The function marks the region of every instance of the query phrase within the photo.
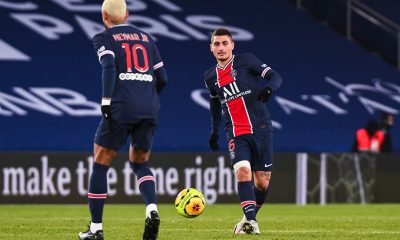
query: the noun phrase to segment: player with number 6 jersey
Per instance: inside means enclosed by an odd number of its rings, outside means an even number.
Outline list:
[[[251,53],[233,55],[234,43],[232,35],[228,29],[218,28],[213,33],[211,37],[210,49],[218,63],[205,73],[204,80],[210,94],[211,127],[212,127],[209,143],[212,150],[218,151],[219,128],[221,121],[221,109],[225,117],[229,154],[238,185],[238,194],[244,215],[240,221],[233,228],[234,234],[261,234],[256,217],[258,211],[267,198],[269,183],[273,167],[272,126],[269,113],[265,105],[272,93],[278,89],[282,82],[281,76]],[[269,81],[261,86],[260,79]]]

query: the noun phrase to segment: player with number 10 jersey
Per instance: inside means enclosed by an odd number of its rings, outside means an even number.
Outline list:
[[[159,98],[158,93],[164,85],[166,80],[165,72],[163,69],[163,63],[156,45],[148,34],[128,24],[120,24],[106,30],[94,36],[93,40],[93,44],[100,60],[103,55],[110,54],[114,56],[116,69],[114,89],[112,92],[111,112],[114,120],[119,123],[130,123],[135,122],[140,119],[152,119],[157,120],[159,108]]]
[[[92,219],[88,230],[78,234],[80,240],[103,240],[103,210],[108,191],[107,175],[113,159],[116,155],[118,150],[125,145],[128,138],[130,138],[129,159],[129,164],[137,178],[136,183],[146,205],[146,218],[143,239],[157,239],[160,222],[157,206],[156,185],[156,180],[148,164],[160,108],[159,95],[167,81],[166,72],[164,68],[162,59],[154,42],[148,34],[132,26],[125,23],[129,15],[125,0],[104,0],[102,6],[102,17],[106,30],[94,36],[93,44],[102,68],[102,93],[101,106],[102,118],[96,132],[94,148],[94,161],[89,183],[88,194],[89,207]]]

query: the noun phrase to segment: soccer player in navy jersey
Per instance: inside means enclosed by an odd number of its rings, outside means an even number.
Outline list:
[[[102,17],[106,30],[93,37],[93,44],[102,68],[102,98],[101,105],[102,117],[95,136],[94,153],[94,164],[89,184],[88,195],[89,206],[91,215],[91,221],[88,231],[79,233],[79,239],[83,240],[94,239],[99,240],[104,239],[102,221],[103,209],[107,195],[107,172],[118,149],[125,145],[128,137],[131,139],[129,153],[130,164],[137,177],[137,183],[146,205],[146,215],[143,239],[157,239],[160,221],[156,203],[155,178],[149,167],[148,163],[159,112],[159,94],[167,81],[166,73],[163,67],[163,63],[155,43],[148,34],[128,24],[124,24],[128,16],[125,0],[105,0],[102,5]]]
[[[233,55],[234,43],[230,30],[219,28],[214,31],[211,37],[210,49],[217,61],[216,65],[211,68],[205,73],[204,80],[210,94],[210,102],[211,120],[212,129],[209,144],[212,150],[218,151],[219,128],[221,121],[221,111],[226,119],[226,126],[229,154],[238,184],[238,194],[244,214],[243,218],[235,225],[233,231],[237,234],[260,234],[258,223],[256,219],[256,214],[266,199],[273,166],[272,155],[272,126],[269,113],[265,104],[271,95],[282,83],[280,75],[252,54],[248,53],[244,54]],[[259,83],[260,79],[269,80],[262,87]]]

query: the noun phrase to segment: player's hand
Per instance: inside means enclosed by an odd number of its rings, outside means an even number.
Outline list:
[[[259,94],[257,98],[257,100],[262,102],[264,103],[268,101],[270,96],[272,93],[272,89],[269,87],[265,87]]]
[[[219,135],[217,134],[212,133],[209,138],[209,144],[210,148],[214,151],[218,151],[219,150],[219,146],[218,141]]]
[[[110,131],[112,131],[113,125],[115,121],[113,120],[111,112],[111,104],[110,106],[111,101],[109,100],[104,100],[104,99],[102,100],[101,111],[103,116],[107,122],[109,127]]]

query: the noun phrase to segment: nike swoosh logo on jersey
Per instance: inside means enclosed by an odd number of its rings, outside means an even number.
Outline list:
[[[266,163],[265,166],[266,168],[272,166],[272,164],[267,165]]]

